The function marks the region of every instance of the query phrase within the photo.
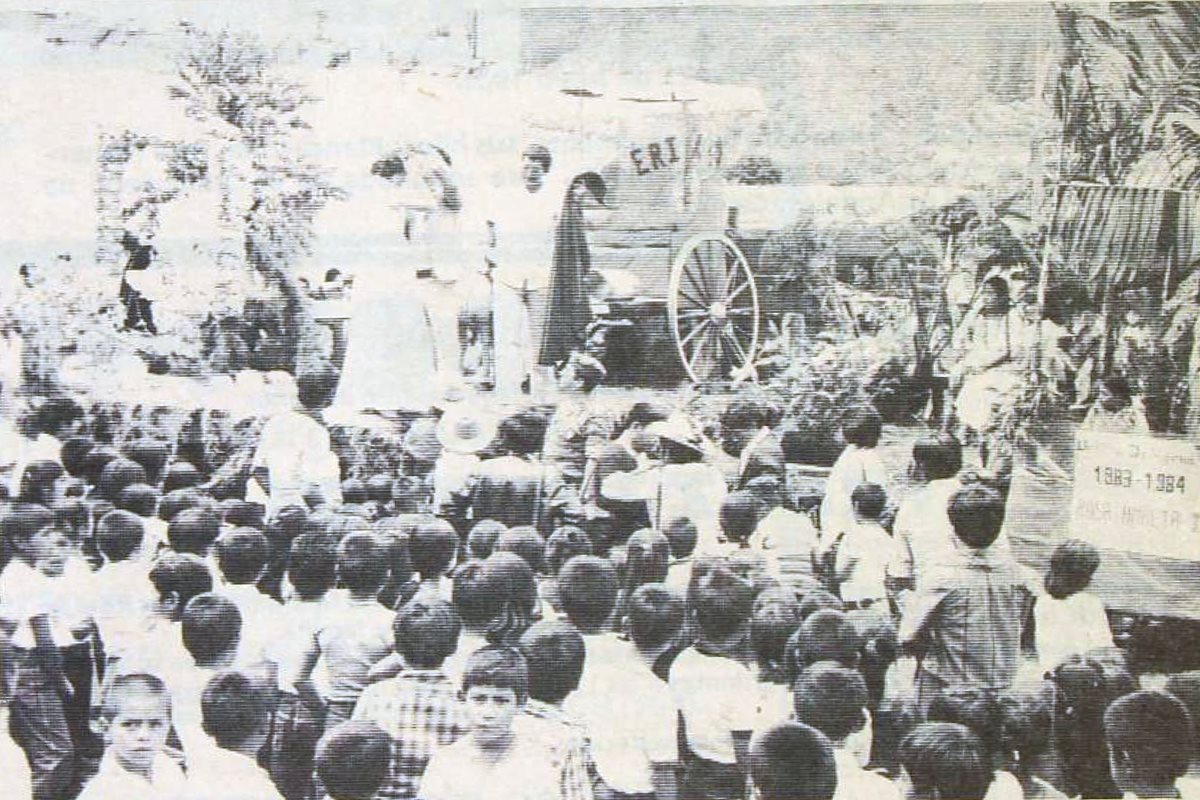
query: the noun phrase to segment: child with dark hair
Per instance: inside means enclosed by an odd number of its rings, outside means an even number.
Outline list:
[[[141,554],[144,543],[144,525],[137,515],[124,511],[111,511],[101,519],[96,530],[96,544],[105,561],[94,574],[90,602],[93,616],[109,663],[119,661],[132,647],[145,620],[145,600],[149,570],[149,566]]]
[[[795,685],[795,721],[808,725],[826,735],[833,745],[837,774],[837,791],[834,797],[845,800],[863,797],[899,799],[899,793],[890,781],[865,769],[870,762],[873,733],[866,685],[860,673],[833,662],[818,662],[802,672]]]
[[[820,548],[822,552],[830,546],[838,534],[855,523],[851,493],[859,484],[872,483],[883,486],[887,485],[887,472],[876,449],[882,432],[882,423],[879,415],[872,407],[860,407],[851,411],[842,423],[841,431],[846,447],[835,462],[827,479],[824,498],[820,510]]]
[[[193,597],[183,610],[180,628],[181,639],[188,658],[186,664],[173,669],[169,675],[175,704],[174,727],[188,759],[211,746],[204,730],[201,698],[209,680],[223,670],[233,667],[238,659],[242,625],[241,613],[233,602],[217,594],[205,593]]]
[[[122,490],[133,484],[147,484],[147,476],[143,467],[136,462],[124,457],[120,457],[111,461],[104,467],[96,487],[96,493],[100,498],[116,503]]]
[[[689,602],[699,633],[699,640],[676,658],[670,670],[669,687],[683,718],[688,754],[684,759],[683,797],[739,798],[745,786],[748,742],[755,723],[758,689],[752,671],[739,661],[754,600],[753,587],[721,565],[694,578]]]
[[[203,729],[214,744],[189,754],[189,779],[208,797],[218,800],[283,800],[267,773],[257,762],[259,752],[267,741],[271,718],[271,700],[268,693],[247,673],[227,669],[214,675],[204,688],[201,699]]]
[[[417,525],[409,539],[409,551],[414,571],[420,579],[419,596],[430,595],[449,601],[453,584],[448,576],[453,565],[459,542],[458,536],[452,525],[444,520],[432,518]]]
[[[620,589],[617,571],[610,561],[594,556],[577,556],[566,563],[559,574],[558,590],[563,610],[567,619],[583,636],[587,651],[581,688],[585,688],[591,679],[593,670],[603,665],[627,664],[635,657],[629,644],[612,631],[612,622]]]
[[[538,576],[545,572],[544,556],[546,545],[546,539],[532,526],[517,526],[507,530],[499,536],[494,546],[494,550],[498,552],[512,552],[524,559]]]
[[[96,445],[92,438],[84,436],[74,436],[63,442],[58,459],[68,475],[77,478],[84,478],[84,461],[87,455]]]
[[[202,476],[195,466],[189,462],[180,460],[172,463],[167,467],[163,480],[162,490],[165,494],[198,486],[202,481]]]
[[[142,466],[146,474],[146,483],[155,486],[161,482],[170,454],[170,447],[166,442],[156,439],[142,439],[129,444],[126,454],[128,458]]]
[[[350,721],[328,731],[317,744],[315,755],[316,772],[330,800],[373,800],[378,797],[391,797],[380,793],[388,780],[389,766],[392,760],[392,744],[386,732],[370,722]]]
[[[1104,712],[1112,701],[1136,688],[1131,675],[1117,671],[1109,672],[1099,660],[1083,656],[1070,656],[1053,671],[1051,679],[1055,687],[1054,727],[1057,747],[1062,760],[1064,790],[1073,795],[1089,797],[1114,797],[1119,793],[1110,770],[1109,753],[1104,741]]]
[[[574,557],[593,554],[593,547],[591,539],[583,529],[572,525],[564,525],[555,530],[546,541],[543,557],[546,575],[539,579],[539,595],[543,602],[556,614],[562,614],[561,600],[558,591],[558,576],[563,566]]]
[[[184,509],[175,514],[170,520],[167,533],[168,543],[174,552],[184,554],[193,554],[206,559],[221,533],[221,524],[220,517],[210,509],[197,507]]]
[[[800,602],[800,619],[805,620],[819,611],[830,610],[845,612],[845,606],[839,597],[827,591],[820,589],[815,589],[803,595]]]
[[[751,621],[751,643],[756,657],[759,692],[755,730],[763,730],[790,719],[792,712],[792,686],[794,675],[787,662],[787,643],[800,625],[799,606],[793,597],[790,602],[780,601],[756,602]]]
[[[52,512],[39,505],[17,503],[0,517],[0,535],[15,551],[15,556],[0,573],[0,627],[5,639],[5,672],[12,688],[10,706],[13,737],[26,750],[32,772],[35,798],[52,798],[67,790],[75,778],[77,737],[74,699],[78,688],[67,677],[73,659],[91,658],[80,638],[86,629],[76,628],[77,603],[71,602],[76,593],[89,591],[87,585],[76,582],[77,574],[68,575],[68,562],[72,559],[73,547],[69,538],[55,526]],[[81,575],[90,577],[85,566]]]
[[[626,629],[628,601],[636,589],[642,585],[663,583],[667,576],[670,558],[669,542],[662,534],[647,528],[635,532],[629,539],[624,548],[625,562],[621,577],[621,588],[618,595],[615,627],[623,633]]]
[[[583,671],[586,650],[583,638],[577,630],[566,621],[538,621],[522,634],[517,648],[526,659],[529,669],[529,699],[516,724],[517,729],[545,745],[559,775],[560,797],[566,800],[590,797],[592,789],[592,767],[588,728],[566,704],[575,698]]]
[[[754,796],[761,800],[832,800],[838,787],[836,764],[832,745],[824,735],[810,727],[796,722],[786,722],[757,734],[749,746],[749,768]]]
[[[861,656],[862,638],[853,622],[844,613],[830,609],[815,612],[806,618],[788,642],[787,649],[787,658],[796,674],[816,663],[823,661],[832,661],[852,669],[857,668]]]
[[[97,774],[90,779],[79,796],[79,800],[108,800],[112,798],[157,797],[165,798],[187,796],[188,786],[183,771],[166,753],[166,744],[171,725],[171,698],[162,680],[154,675],[139,673],[119,676],[107,688],[101,712],[101,722],[108,743]]]
[[[265,573],[270,555],[270,546],[265,535],[252,528],[236,528],[219,536],[216,545],[217,562],[223,579],[219,592],[237,605],[243,619],[242,638],[242,654],[245,659],[269,660],[274,649],[273,644],[281,618],[281,605],[258,590],[257,583]]]
[[[537,590],[535,577],[525,561],[512,553],[495,553],[483,561],[469,561],[457,570],[453,580],[453,604],[462,619],[463,629],[456,652],[445,661],[443,668],[451,683],[457,683],[470,656],[493,639],[519,635],[527,626],[537,601]]]
[[[1017,778],[1020,784],[1023,797],[1029,800],[1061,800],[1066,796],[1055,787],[1063,782],[1054,739],[1054,687],[1049,681],[1041,680],[1013,687],[999,697],[1001,725],[1001,748],[1004,758],[1003,769]]]
[[[663,585],[648,584],[637,589],[630,599],[627,617],[627,632],[640,661],[649,664],[654,675],[666,685],[671,665],[680,652],[689,644],[683,637],[686,621],[686,605],[681,595]]]
[[[676,517],[664,523],[662,531],[670,544],[671,558],[665,585],[682,593],[686,593],[691,580],[692,560],[698,541],[698,531],[695,524],[690,519],[683,517]]]
[[[908,800],[937,800],[953,798],[957,800],[983,800],[992,781],[992,771],[982,744],[976,735],[965,726],[951,723],[930,722],[919,725],[905,738],[900,747],[901,775],[899,781]]]
[[[1145,690],[1131,693],[1114,701],[1104,713],[1104,729],[1113,779],[1117,787],[1126,797],[1143,798],[1180,797],[1176,784],[1187,772],[1195,745],[1195,728],[1186,708],[1180,700],[1167,692]]]
[[[931,722],[944,722],[960,724],[968,728],[979,738],[989,765],[993,768],[992,785],[988,793],[994,797],[1021,797],[1022,789],[1015,776],[1003,769],[1006,764],[1003,751],[1003,712],[997,695],[993,692],[970,686],[947,688],[934,698],[927,713],[927,720]]]
[[[543,800],[560,796],[560,777],[543,744],[524,732],[514,723],[528,701],[528,666],[523,656],[513,648],[489,646],[476,652],[468,661],[462,679],[463,702],[470,724],[470,731],[452,744],[437,748],[433,753],[422,778],[417,796],[423,800]]]
[[[493,551],[500,535],[509,529],[504,524],[492,519],[484,519],[477,522],[472,526],[467,538],[467,549],[470,558],[478,560],[486,559]]]
[[[1086,591],[1100,563],[1100,553],[1094,545],[1076,538],[1060,544],[1052,553],[1044,584],[1045,594],[1038,597],[1034,607],[1035,644],[1041,668],[1045,673],[1051,671],[1068,656],[1114,646],[1105,605],[1098,597]]]
[[[350,595],[337,611],[325,619],[313,638],[296,682],[298,693],[315,708],[325,706],[327,726],[349,719],[355,704],[367,683],[369,670],[392,651],[392,632],[393,612],[378,602],[377,597],[388,576],[387,549],[374,533],[353,533],[343,539],[338,548],[338,575]],[[328,679],[324,696],[319,695],[311,676],[319,661],[323,663]]]
[[[407,666],[398,676],[367,686],[354,709],[354,720],[374,723],[387,734],[392,748],[385,780],[378,796],[382,798],[415,798],[430,755],[435,747],[452,743],[462,736],[468,728],[467,717],[457,698],[457,690],[442,670],[444,660],[457,649],[461,625],[457,612],[445,601],[429,596],[415,598],[397,612],[393,628],[395,649]]]
[[[879,484],[865,483],[854,488],[851,497],[855,522],[838,535],[840,539],[832,544],[834,577],[848,616],[861,632],[881,621],[887,621],[891,619],[887,582],[888,565],[896,559],[893,540],[880,522],[887,500],[884,490]]]
[[[90,450],[84,458],[82,466],[83,472],[82,476],[90,487],[97,488],[104,470],[108,464],[122,457],[119,451],[110,445],[98,445]]]
[[[47,460],[31,461],[25,466],[20,482],[17,502],[42,505],[49,507],[56,502],[58,494],[57,487],[65,473],[61,465],[54,461]]]

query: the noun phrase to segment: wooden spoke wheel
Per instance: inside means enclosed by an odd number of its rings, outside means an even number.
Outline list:
[[[725,380],[738,381],[755,378],[753,358],[758,345],[760,308],[757,288],[746,258],[733,241],[722,235],[700,235],[687,240],[679,250],[673,262],[668,293],[668,316],[679,356],[689,377],[696,383]]]

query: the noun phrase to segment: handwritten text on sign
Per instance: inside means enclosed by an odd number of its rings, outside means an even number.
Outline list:
[[[1071,535],[1105,547],[1175,558],[1200,560],[1200,450],[1190,442],[1157,438],[1138,434],[1093,433],[1081,431],[1078,435],[1073,495]]]

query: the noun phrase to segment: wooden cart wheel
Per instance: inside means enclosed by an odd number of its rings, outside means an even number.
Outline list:
[[[757,289],[746,258],[733,241],[722,235],[700,235],[687,240],[679,250],[672,265],[668,298],[668,315],[680,359],[691,380],[698,383],[719,380],[737,381],[755,378],[753,357],[758,345],[760,308]]]

